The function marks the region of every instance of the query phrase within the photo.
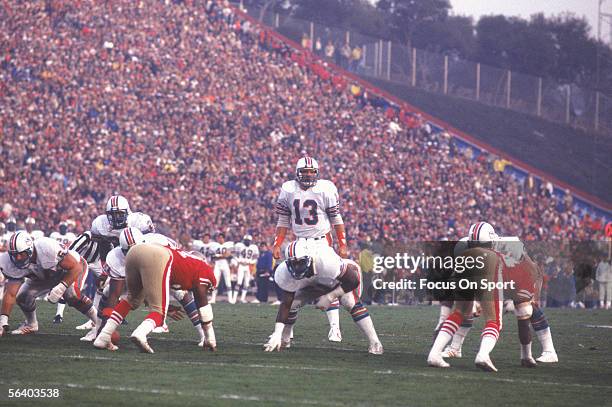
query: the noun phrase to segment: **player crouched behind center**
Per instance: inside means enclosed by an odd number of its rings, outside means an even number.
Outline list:
[[[383,348],[377,335],[371,318],[365,306],[360,302],[361,282],[361,270],[355,261],[340,258],[330,246],[312,244],[305,240],[299,240],[291,243],[286,249],[286,260],[277,267],[275,274],[275,281],[283,293],[282,301],[279,307],[274,331],[269,340],[264,346],[265,351],[269,352],[290,346],[292,328],[296,321],[299,309],[304,305],[316,299],[316,308],[325,309],[334,301],[338,300],[351,314],[353,320],[369,341],[368,352],[374,354],[383,354]]]

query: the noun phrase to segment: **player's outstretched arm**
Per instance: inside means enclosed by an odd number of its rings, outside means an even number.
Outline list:
[[[50,291],[47,297],[47,300],[52,303],[57,303],[64,294],[67,288],[75,282],[81,272],[82,273],[86,269],[87,265],[86,261],[79,255],[75,252],[70,251],[66,254],[62,260],[58,264],[62,269],[66,270],[66,274],[62,280]]]
[[[8,319],[14,305],[16,301],[16,295],[23,281],[15,279],[10,279],[6,281],[4,288],[4,296],[2,301],[2,305],[0,311],[0,336],[4,336],[4,333],[8,331]]]
[[[194,299],[198,308],[201,322],[205,337],[205,340],[203,348],[205,350],[216,351],[217,347],[215,334],[213,326],[213,312],[212,307],[208,302],[208,293],[211,286],[208,284],[199,284],[193,289]]]
[[[274,332],[270,336],[268,342],[264,346],[264,350],[267,352],[280,351],[282,347],[282,336],[285,325],[288,323],[290,310],[293,303],[295,293],[291,292],[283,291],[282,300],[278,310]]]

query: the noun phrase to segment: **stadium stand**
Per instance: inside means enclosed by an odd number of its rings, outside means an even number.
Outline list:
[[[291,177],[296,160],[305,153],[317,157],[322,167],[322,177],[332,179],[338,187],[350,238],[373,241],[381,236],[398,241],[459,237],[475,219],[489,219],[501,233],[518,235],[526,239],[595,239],[603,236],[603,218],[585,218],[574,208],[572,195],[557,197],[544,182],[518,181],[500,171],[498,157],[460,145],[447,133],[432,131],[431,126],[413,113],[391,109],[386,101],[365,91],[252,22],[238,17],[225,2],[139,2],[50,1],[7,4],[1,9],[0,124],[0,195],[18,217],[34,216],[42,230],[52,231],[61,220],[72,218],[80,231],[102,210],[103,201],[114,191],[127,195],[134,209],[144,211],[173,233],[196,236],[206,230],[228,229],[233,237],[248,231],[270,239],[275,223],[273,205],[281,183]]]

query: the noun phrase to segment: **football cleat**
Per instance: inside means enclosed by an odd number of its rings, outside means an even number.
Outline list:
[[[168,328],[167,324],[164,323],[163,326],[158,327],[154,328],[152,332],[155,333],[167,333],[169,332],[169,328]]]
[[[375,355],[381,355],[385,352],[384,351],[382,344],[379,342],[373,342],[375,343],[371,343],[368,348],[368,353]]]
[[[36,333],[38,330],[38,323],[31,324],[31,325],[24,322],[16,329],[11,332],[11,334],[16,335],[27,335]]]
[[[535,360],[531,357],[526,359],[521,359],[521,366],[523,367],[532,368],[537,367],[537,364]]]
[[[475,359],[475,366],[486,372],[496,372],[498,371],[496,367],[494,365],[489,356],[482,356],[478,353]]]
[[[536,359],[537,362],[546,363],[557,363],[558,361],[558,357],[556,353],[557,352],[553,352],[548,351],[544,352],[543,352],[541,356]]]
[[[461,358],[462,356],[462,352],[461,348],[457,349],[453,348],[449,346],[441,353],[442,358]]]
[[[83,324],[76,327],[75,329],[78,330],[91,330],[94,326],[94,322],[90,320],[89,320]]]
[[[261,302],[257,299],[254,299],[250,302],[253,304],[258,304]]]
[[[119,348],[111,342],[111,337],[106,334],[102,333],[93,341],[93,346],[98,349],[107,349],[113,351],[115,351]]]
[[[52,324],[61,324],[63,322],[63,318],[60,314],[56,315],[55,316],[52,322],[54,323]]]
[[[444,360],[441,356],[442,355],[434,355],[430,354],[428,357],[427,362],[428,366],[432,367],[441,368],[449,368],[450,364],[445,361]]]
[[[97,333],[97,329],[98,328],[94,327],[84,336],[80,338],[80,341],[89,342],[95,341]]]
[[[144,353],[149,353],[153,354],[154,352],[153,348],[149,345],[146,336],[142,337],[135,335],[131,335],[130,340]]]
[[[342,337],[341,332],[339,327],[333,326],[332,328],[331,326],[328,336],[328,340],[331,342],[340,342],[342,341]]]

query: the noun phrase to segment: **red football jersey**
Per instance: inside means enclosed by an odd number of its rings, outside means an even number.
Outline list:
[[[171,252],[173,257],[171,274],[170,279],[170,286],[175,289],[190,290],[194,289],[199,284],[209,285],[214,288],[217,284],[214,274],[213,269],[204,259],[183,250],[173,249],[168,248]]]

